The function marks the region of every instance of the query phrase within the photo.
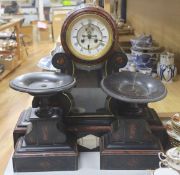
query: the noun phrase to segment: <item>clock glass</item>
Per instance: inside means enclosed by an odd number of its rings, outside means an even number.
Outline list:
[[[98,59],[99,58],[104,56],[110,49],[112,45],[113,41],[113,32],[111,27],[109,23],[104,18],[99,15],[93,14],[84,14],[74,19],[70,24],[67,29],[66,36],[66,42],[68,46],[68,47],[72,54],[80,59],[89,61]]]

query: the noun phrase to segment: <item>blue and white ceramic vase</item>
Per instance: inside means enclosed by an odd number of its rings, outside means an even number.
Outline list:
[[[157,46],[157,45],[153,43],[153,40],[151,35],[140,35],[142,36],[130,40],[132,45],[131,50],[131,56],[134,63],[135,65],[136,63],[136,70],[140,72],[142,71],[145,72],[147,71],[148,76],[151,69],[151,75],[157,75],[157,65],[159,58],[160,54],[160,50],[161,48]]]
[[[160,61],[157,67],[157,71],[159,78],[160,76],[161,81],[166,82],[173,82],[174,79],[177,73],[177,69],[174,63],[174,55],[173,53],[165,52],[160,55]]]

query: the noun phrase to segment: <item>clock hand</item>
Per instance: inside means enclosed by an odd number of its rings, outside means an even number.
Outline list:
[[[102,42],[106,42],[101,39],[95,39],[94,42],[97,43],[98,41]]]
[[[92,35],[90,34],[86,35],[82,35],[83,38],[87,37],[89,39],[93,38],[92,37]]]
[[[90,37],[88,36],[93,37],[97,37],[97,35],[93,35],[89,34],[87,35],[82,35],[82,37]]]
[[[91,37],[97,37],[97,35],[91,35]]]
[[[97,41],[105,42],[106,41],[100,40]]]
[[[88,50],[89,52],[90,46],[90,37],[89,39]]]

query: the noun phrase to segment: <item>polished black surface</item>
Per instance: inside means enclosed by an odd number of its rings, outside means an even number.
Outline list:
[[[30,73],[22,75],[16,78],[10,82],[10,87],[18,91],[28,93],[35,96],[40,95],[38,96],[44,95],[48,95],[55,94],[55,93],[70,89],[71,88],[75,85],[76,81],[72,76],[66,75],[61,73],[49,72],[32,72],[34,73]]]
[[[121,52],[115,52],[115,54],[114,52],[106,62],[105,65],[105,74],[107,75],[111,75],[113,73],[119,72],[120,69],[126,66],[126,65],[128,61],[128,59],[125,53]]]
[[[116,99],[127,102],[144,103],[159,101],[165,97],[167,93],[167,91],[165,87],[161,82],[161,81],[155,79],[150,76],[149,76],[139,73],[124,71],[125,72],[121,72],[113,74],[105,78],[101,81],[101,86],[104,91],[110,96]]]

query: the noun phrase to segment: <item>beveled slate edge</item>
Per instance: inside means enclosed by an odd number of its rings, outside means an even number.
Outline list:
[[[62,91],[66,91],[70,89],[75,86],[76,82],[76,80],[73,76],[72,79],[73,81],[72,82],[68,84],[57,88],[41,89],[29,90],[31,89],[16,86],[14,83],[14,81],[18,78],[22,76],[22,75],[19,76],[15,78],[16,79],[10,81],[9,86],[13,89],[20,92],[28,93],[34,96],[48,95],[55,94]],[[31,73],[26,73],[28,74],[39,73],[43,74],[43,72],[35,72]],[[57,74],[59,73],[52,72],[48,72],[48,74]],[[70,76],[65,74],[60,73],[60,75],[63,75]]]
[[[114,98],[125,102],[138,103],[143,103],[156,102],[161,100],[166,97],[167,93],[167,91],[166,87],[162,84],[164,89],[164,93],[159,96],[156,98],[145,98],[147,99],[143,98],[144,99],[140,98],[139,99],[135,98],[137,99],[133,98],[129,98],[125,96],[120,96],[112,92],[107,88],[104,86],[104,82],[107,77],[103,79],[100,84],[101,84],[101,87],[104,92],[110,96]]]
[[[71,148],[69,150],[65,150],[59,146],[58,150],[55,146],[54,148],[50,147],[42,147],[41,146],[42,150],[37,147],[34,147],[34,149],[38,148],[37,149],[36,151],[28,151],[28,149],[22,147],[23,137],[21,137],[18,141],[15,148],[15,151],[12,158],[13,162],[13,166],[14,172],[33,172],[54,171],[74,171],[78,169],[78,158],[79,154],[77,149],[77,145],[73,145],[75,146]]]

